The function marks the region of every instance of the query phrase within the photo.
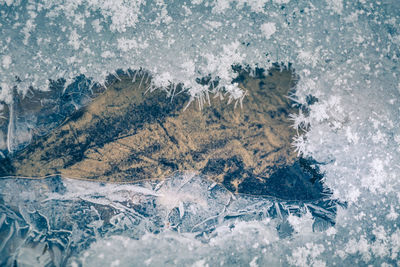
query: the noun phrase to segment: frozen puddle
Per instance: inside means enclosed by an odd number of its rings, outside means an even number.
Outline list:
[[[213,266],[400,266],[400,259],[400,103],[400,2],[396,0],[272,0],[120,1],[107,0],[95,1],[36,1],[0,0],[0,149],[1,153],[0,176],[38,176],[55,175],[92,179],[91,183],[55,178],[41,180],[1,179],[2,209],[0,216],[1,265],[45,265],[51,261],[54,265],[115,266],[162,266],[166,265]],[[248,97],[233,66],[270,69],[275,61],[294,69],[299,78],[292,99],[306,112],[290,111],[295,137],[281,135],[281,131],[267,134],[294,145],[303,158],[314,158],[323,174],[309,193],[293,197],[303,183],[284,181],[294,190],[286,192],[286,201],[274,201],[268,197],[245,197],[239,194],[228,204],[208,195],[222,191],[221,200],[231,199],[232,192],[247,192],[270,195],[278,191],[255,178],[273,175],[267,167],[276,164],[290,145],[278,145],[281,149],[269,154],[264,153],[269,144],[258,142],[266,128],[233,123],[235,118],[231,115],[223,133],[237,125],[240,133],[258,130],[259,136],[251,135],[246,146],[231,134],[231,144],[218,143],[226,152],[213,145],[196,148],[199,139],[211,145],[218,128],[198,134],[194,142],[182,142],[193,146],[196,153],[179,152],[180,161],[170,161],[174,141],[186,139],[191,126],[198,130],[203,123],[192,109],[197,104],[207,108],[211,85],[215,94],[224,97],[223,109],[238,109]],[[75,135],[67,128],[63,139],[60,123],[92,99],[91,86],[96,83],[104,84],[108,75],[122,78],[117,70],[135,70],[144,69],[154,78],[147,89],[162,97],[147,106],[168,108],[147,113],[157,135],[163,132],[162,124],[185,130],[179,140],[171,130],[163,136],[166,146],[156,145],[156,139],[122,136],[124,143],[109,142],[97,153],[90,144],[91,140],[103,141],[118,132],[132,134],[123,127],[112,127],[102,119],[103,135],[91,130]],[[191,182],[184,188],[192,192],[188,197],[176,193],[169,207],[158,192],[172,181],[183,181],[175,175],[180,170],[196,170],[201,177],[215,178],[213,182],[194,177],[195,184],[208,184],[193,191]],[[110,184],[100,187],[100,181],[134,182],[125,192],[140,198],[127,201],[115,197],[123,185]],[[133,177],[154,178],[150,173],[170,179],[159,190],[155,189],[152,182],[135,182]],[[176,100],[186,96],[175,108],[183,108],[191,101],[186,113],[178,114],[169,105],[172,94]],[[86,116],[99,114],[93,108],[90,113],[78,112],[74,122],[96,122]],[[148,146],[158,153],[158,161],[152,161],[140,148]],[[299,162],[287,154],[280,166],[291,166]],[[253,159],[250,151],[269,159],[268,165]],[[346,208],[325,203],[325,198],[347,203]],[[244,209],[261,211],[260,215],[239,215]],[[155,122],[168,110],[174,114],[160,123]],[[260,98],[256,96],[249,103],[257,110]],[[175,124],[181,114],[189,124]],[[118,105],[109,108],[107,113],[118,113]],[[327,215],[316,215],[335,214],[334,226]],[[50,128],[53,139],[43,137]],[[207,196],[207,201],[199,201],[198,194]],[[2,156],[9,157],[10,152],[14,160],[6,162]],[[143,203],[146,199],[154,199],[153,205]],[[211,112],[211,125],[218,113]],[[327,197],[321,187],[329,190],[331,196]],[[132,151],[138,157],[124,157]],[[122,153],[111,157],[116,148]],[[214,189],[207,189],[214,182],[218,182]],[[127,227],[135,222],[141,227]],[[60,82],[55,90],[52,81]],[[96,164],[99,159],[108,164]],[[310,95],[319,99],[311,102]],[[225,139],[217,135],[217,142]],[[149,85],[146,77],[142,84]]]
[[[11,153],[5,158],[0,160],[0,177],[45,177],[58,174],[63,177],[114,182],[133,182],[150,179],[162,179],[176,172],[195,171],[224,186],[232,192],[256,195],[266,195],[288,200],[313,200],[323,198],[327,193],[322,184],[323,176],[313,160],[299,157],[292,143],[296,135],[304,131],[294,129],[292,116],[299,111],[290,97],[297,80],[294,71],[284,66],[277,65],[266,72],[262,69],[246,70],[236,66],[238,76],[234,82],[246,93],[244,98],[234,101],[214,88],[218,82],[204,78],[198,82],[209,88],[203,100],[193,101],[181,84],[157,89],[151,82],[157,79],[142,71],[129,71],[110,82],[106,90],[97,89],[97,95],[81,84],[76,84],[74,103],[89,102],[69,116],[65,114],[66,107],[71,105],[70,93],[75,91],[69,87],[66,92],[57,94],[57,88],[47,93],[49,105],[38,105],[36,99],[44,100],[45,93],[33,91],[31,99],[14,96],[15,101],[9,105],[8,143],[18,143],[18,138],[25,133],[31,133],[31,143],[25,148]],[[37,131],[55,123],[52,117],[65,117],[63,123],[51,131],[49,126],[47,134],[35,135]],[[42,123],[29,123],[27,118],[35,118]]]
[[[190,243],[189,247],[214,247],[219,239],[227,237],[232,233],[244,231],[260,231],[264,239],[253,244],[254,248],[265,250],[272,243],[288,241],[301,230],[296,228],[300,218],[306,218],[311,232],[320,233],[334,227],[338,202],[331,199],[331,193],[321,185],[323,176],[313,160],[298,157],[291,144],[296,131],[291,125],[289,114],[297,111],[289,97],[296,77],[290,69],[276,67],[265,72],[259,68],[252,77],[247,71],[239,69],[240,74],[236,80],[240,87],[247,91],[247,97],[229,105],[230,100],[210,88],[210,95],[200,110],[180,86],[164,88],[164,92],[152,88],[151,77],[145,72],[130,72],[111,82],[107,90],[97,95],[81,86],[76,86],[79,97],[70,98],[69,92],[74,92],[74,86],[64,92],[53,91],[48,105],[35,105],[35,100],[41,100],[46,93],[36,92],[24,106],[18,98],[11,104],[9,122],[19,125],[8,138],[15,140],[20,130],[28,128],[27,117],[42,116],[41,124],[31,125],[31,143],[16,146],[25,147],[0,161],[0,191],[2,215],[0,232],[4,238],[1,246],[2,264],[64,265],[73,264],[94,265],[97,260],[106,261],[111,265],[124,256],[114,252],[140,248],[144,249],[158,239],[162,240],[161,244],[170,240]],[[145,257],[136,259],[136,265],[166,263],[160,258],[150,258],[151,253],[144,253]],[[70,114],[64,110],[73,103],[81,105],[85,106]],[[48,133],[33,135],[42,126]],[[114,253],[98,252],[103,248],[112,249]],[[62,123],[52,118],[57,117],[68,118]],[[50,114],[47,125],[45,114]]]

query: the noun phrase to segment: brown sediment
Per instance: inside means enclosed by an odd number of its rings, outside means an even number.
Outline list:
[[[186,93],[176,94],[172,100],[161,90],[145,93],[148,84],[139,77],[134,83],[127,76],[115,82],[101,95],[96,98],[86,107],[75,113],[69,120],[46,136],[35,138],[31,144],[12,158],[1,162],[2,176],[40,177],[60,173],[63,177],[92,179],[102,181],[124,182],[166,177],[176,171],[196,170],[216,181],[222,183],[229,189],[236,192],[241,192],[271,190],[267,185],[270,177],[280,171],[295,165],[298,160],[291,145],[294,134],[288,115],[296,111],[291,105],[290,100],[286,97],[295,84],[293,71],[273,69],[256,77],[250,77],[247,72],[241,71],[239,85],[247,94],[243,101],[243,107],[227,104],[227,98],[210,96],[211,105],[205,104],[201,110],[193,102],[185,111],[184,109],[190,98]],[[295,167],[294,175],[300,175]]]

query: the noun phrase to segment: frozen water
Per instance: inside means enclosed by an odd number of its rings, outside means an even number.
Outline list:
[[[8,105],[3,107],[3,114],[5,117],[0,124],[3,128],[3,139],[0,143],[0,150],[4,157],[9,152],[14,153],[29,144],[33,136],[37,135],[41,136],[46,134],[59,125],[74,112],[84,106],[102,90],[91,85],[91,81],[82,76],[77,76],[69,86],[64,88],[65,80],[52,81],[48,91],[29,90],[24,97],[13,90],[12,95],[12,102]]]
[[[272,198],[234,195],[220,185],[191,173],[180,174],[163,181],[152,181],[135,184],[106,184],[66,179],[56,177],[39,180],[9,179],[0,180],[1,209],[2,213],[0,231],[4,237],[0,245],[1,264],[11,265],[14,261],[18,264],[31,262],[39,266],[49,261],[56,265],[68,262],[75,262],[93,265],[100,253],[106,255],[110,252],[98,252],[96,248],[104,248],[103,242],[110,245],[104,246],[116,252],[112,256],[113,260],[118,259],[129,247],[137,245],[130,242],[141,240],[149,243],[146,248],[141,244],[142,249],[158,251],[162,248],[152,243],[161,238],[166,240],[173,239],[180,243],[182,238],[195,246],[206,246],[213,247],[215,242],[233,229],[248,229],[269,234],[263,238],[266,243],[279,241],[279,237],[290,237],[293,231],[301,231],[295,218],[302,215],[309,216],[308,227],[322,227],[321,231],[333,225],[337,205],[328,199],[323,199],[310,202],[291,202]],[[138,265],[147,259],[136,259]],[[113,242],[118,243],[115,247]]]
[[[396,0],[368,1],[327,0],[323,1],[278,0],[270,1],[177,1],[16,1],[0,1],[0,97],[4,101],[3,116],[11,122],[18,121],[8,111],[13,104],[13,86],[21,94],[28,94],[29,86],[46,91],[50,83],[48,79],[57,80],[64,77],[67,87],[80,73],[94,81],[103,83],[107,74],[121,68],[144,68],[150,71],[157,86],[164,86],[170,83],[183,83],[193,98],[201,98],[208,87],[196,82],[196,78],[210,76],[212,80],[219,80],[218,90],[227,91],[233,100],[241,98],[243,93],[232,80],[235,76],[231,66],[238,64],[268,68],[272,62],[292,63],[300,79],[294,97],[303,109],[310,109],[302,118],[293,117],[298,126],[308,128],[306,133],[300,130],[294,144],[300,153],[311,157],[324,164],[319,167],[325,172],[324,184],[332,190],[334,198],[348,202],[348,208],[338,208],[335,226],[321,232],[315,231],[317,220],[307,212],[299,217],[291,217],[278,229],[293,229],[290,238],[276,230],[273,220],[239,221],[234,228],[219,223],[206,243],[196,238],[188,232],[164,231],[158,235],[146,230],[141,237],[124,235],[100,237],[91,246],[82,248],[82,257],[88,266],[106,262],[124,265],[134,262],[152,264],[195,264],[199,265],[234,264],[320,266],[327,265],[400,265],[400,232],[399,228],[400,198],[400,103],[399,59],[400,55],[400,2]],[[9,145],[10,152],[21,142],[26,142],[27,123],[18,124],[6,123],[6,130],[0,136],[2,147]],[[7,229],[2,240],[20,241],[11,237],[30,228],[18,223],[8,224],[2,215],[0,221]],[[188,210],[183,201],[174,212],[176,218],[184,218]],[[23,196],[40,199],[40,193],[25,190]],[[50,250],[43,248],[42,262],[49,262]],[[85,216],[79,215],[75,221],[83,223]],[[47,221],[37,214],[37,221]],[[309,101],[312,94],[318,101]],[[2,248],[8,246],[8,241],[1,244]]]

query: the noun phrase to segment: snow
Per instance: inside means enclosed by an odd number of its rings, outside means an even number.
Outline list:
[[[290,2],[290,0],[273,0],[274,3],[279,4],[286,4]]]
[[[96,33],[100,33],[103,28],[100,23],[100,20],[98,19],[94,19],[92,22],[92,26],[94,29]]]
[[[80,41],[80,37],[76,31],[77,30],[73,30],[70,35],[68,44],[72,46],[74,50],[78,50],[79,49],[81,45]]]
[[[10,66],[12,62],[12,60],[11,56],[7,55],[5,55],[4,57],[3,55],[2,64],[3,68],[5,69],[9,69]]]
[[[195,79],[208,76],[220,83],[213,93],[227,94],[226,102],[237,103],[245,94],[232,80],[238,75],[232,70],[231,65],[268,68],[275,62],[291,63],[299,79],[295,94],[290,96],[304,112],[292,115],[293,125],[299,129],[293,144],[298,153],[315,158],[324,174],[323,184],[333,192],[333,197],[347,203],[347,208],[337,208],[336,224],[321,232],[309,227],[319,222],[313,217],[292,215],[285,225],[294,230],[290,241],[280,237],[276,229],[278,222],[261,220],[234,222],[235,228],[219,223],[207,246],[191,235],[164,231],[160,236],[146,231],[141,239],[122,237],[124,244],[116,237],[99,238],[89,250],[87,258],[94,265],[96,261],[91,255],[103,254],[110,264],[119,256],[117,249],[105,248],[103,242],[111,242],[112,246],[142,253],[149,259],[151,249],[157,248],[165,252],[153,257],[150,264],[161,265],[167,261],[190,265],[200,260],[205,264],[233,264],[226,255],[233,253],[243,264],[276,265],[286,263],[321,266],[344,265],[399,265],[400,236],[398,218],[400,211],[400,122],[400,74],[399,70],[400,46],[399,1],[348,1],[344,0],[306,1],[275,0],[269,1],[198,0],[183,4],[179,1],[114,1],[108,0],[54,1],[2,1],[0,3],[0,99],[9,107],[13,105],[12,91],[14,87],[24,96],[31,85],[39,90],[48,90],[48,80],[63,78],[70,84],[76,76],[83,74],[96,82],[103,83],[107,75],[119,69],[146,69],[154,79],[154,85],[161,86],[182,83],[194,102],[204,103],[210,88],[197,83]],[[10,151],[31,137],[28,126],[21,122],[21,118],[8,118],[11,122],[4,133],[1,148],[7,143]],[[191,210],[185,203],[197,200],[206,191],[199,191],[200,196],[178,193],[174,199],[168,198],[158,203],[161,207],[175,209],[175,218],[184,220]],[[313,105],[307,103],[310,94],[318,99]],[[207,198],[202,202],[206,208],[214,198]],[[260,239],[260,235],[269,236],[268,243]],[[217,263],[208,256],[216,252]],[[11,229],[16,224],[6,224]],[[41,260],[46,261],[47,253]]]
[[[343,0],[326,0],[326,3],[328,7],[338,14],[341,15],[343,10]]]
[[[288,257],[288,261],[291,265],[304,267],[309,266],[321,267],[326,266],[325,262],[316,258],[319,256],[323,251],[324,253],[324,247],[321,245],[316,245],[312,243],[306,243],[304,247],[300,247],[293,251],[292,255]]]
[[[276,28],[275,23],[269,22],[261,25],[260,30],[261,28],[262,33],[265,37],[266,39],[270,39],[272,35],[276,32]]]

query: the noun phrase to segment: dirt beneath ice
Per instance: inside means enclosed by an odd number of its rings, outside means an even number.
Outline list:
[[[238,80],[241,88],[248,93],[240,106],[233,103],[227,105],[228,98],[218,95],[210,95],[210,105],[206,103],[200,111],[195,101],[184,111],[190,97],[185,93],[177,94],[171,99],[165,91],[159,90],[145,93],[150,81],[138,76],[134,83],[130,77],[124,77],[110,85],[104,93],[97,97],[87,106],[77,112],[62,125],[45,136],[35,138],[29,146],[9,159],[0,163],[2,176],[41,177],[54,174],[60,174],[64,177],[90,179],[100,181],[125,182],[167,177],[174,172],[195,170],[226,186],[230,191],[255,194],[271,194],[278,189],[289,195],[293,193],[300,184],[305,189],[309,184],[309,178],[316,175],[303,159],[298,159],[291,144],[295,131],[292,127],[288,115],[297,111],[286,96],[295,85],[296,77],[292,71],[274,69],[253,77],[242,71]],[[314,188],[302,193],[301,198],[313,198],[318,190]]]

